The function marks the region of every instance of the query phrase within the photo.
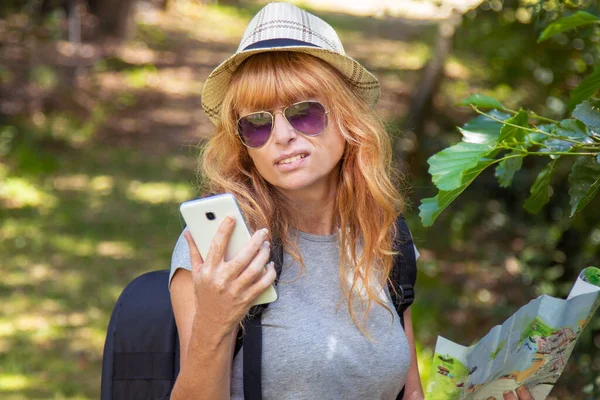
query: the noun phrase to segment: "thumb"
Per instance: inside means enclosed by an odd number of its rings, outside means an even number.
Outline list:
[[[203,265],[204,261],[193,239],[189,230],[184,231],[184,236],[188,244],[190,255],[191,267],[193,273],[198,273]]]

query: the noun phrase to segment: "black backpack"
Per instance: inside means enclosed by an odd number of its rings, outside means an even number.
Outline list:
[[[171,391],[179,372],[179,340],[168,289],[169,269],[146,273],[134,279],[122,292],[112,313],[107,332],[103,356],[101,386],[101,400],[166,400],[170,398]],[[414,286],[416,282],[416,259],[412,237],[403,216],[396,220],[397,234],[394,239],[394,250],[399,252],[394,259],[391,280],[396,288],[388,287],[393,303],[404,327],[403,312],[414,302]],[[256,306],[249,313],[255,317],[244,319],[245,334],[238,336],[235,355],[244,344],[243,374],[245,400],[258,400],[262,399],[261,375],[262,335],[260,312],[267,306]],[[271,251],[271,257],[277,267],[279,276],[283,254],[281,247],[274,244]],[[402,400],[404,388],[397,397]]]

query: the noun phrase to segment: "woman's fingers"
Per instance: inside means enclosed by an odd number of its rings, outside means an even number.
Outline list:
[[[251,302],[256,298],[268,288],[275,280],[277,275],[275,270],[274,263],[270,262],[266,267],[264,272],[247,290],[248,297]]]
[[[503,393],[503,399],[506,400],[519,400],[516,396],[513,391],[507,391]]]
[[[257,254],[248,265],[239,275],[236,280],[236,284],[241,290],[245,290],[253,283],[264,273],[266,265],[270,256],[270,246],[269,242],[263,242]]]
[[[516,394],[512,391],[508,391],[504,392],[503,396],[504,400],[535,400],[528,388],[524,385],[519,387],[516,390]]]
[[[224,258],[227,246],[234,228],[235,226],[235,219],[227,216],[220,225],[212,240],[207,256],[206,265],[213,267],[220,265]]]
[[[184,237],[187,241],[190,254],[190,256],[192,272],[198,273],[204,262],[193,239],[189,230],[184,231]]]
[[[268,233],[268,229],[260,229],[253,234],[251,238],[234,258],[228,261],[228,266],[226,270],[228,280],[229,279],[235,279],[244,271],[245,271],[254,258],[256,257],[259,250],[266,240]]]
[[[516,390],[519,400],[534,400],[534,398],[533,396],[526,386],[521,386],[516,389]]]
[[[235,226],[235,220],[228,216],[220,225],[212,240],[206,259],[203,260],[189,232],[184,233],[190,249],[190,255],[194,271],[203,273],[197,276],[204,286],[203,292],[209,294],[213,298],[221,298],[223,304],[228,304],[246,307],[274,281],[276,274],[273,265],[270,273],[264,268],[270,256],[270,245],[266,240],[268,233],[268,229],[261,229],[254,233],[251,239],[233,259],[225,261],[226,251]]]

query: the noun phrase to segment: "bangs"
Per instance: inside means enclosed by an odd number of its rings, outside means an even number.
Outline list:
[[[232,78],[230,86],[233,112],[238,116],[242,113],[264,110],[268,110],[306,100],[318,100],[324,103],[330,95],[332,84],[342,79],[335,70],[323,61],[315,57],[303,53],[283,51],[254,54],[243,62]]]

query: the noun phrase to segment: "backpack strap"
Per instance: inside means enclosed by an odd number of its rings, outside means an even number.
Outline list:
[[[265,304],[252,307],[247,318],[243,321],[244,329],[241,339],[238,333],[238,341],[243,343],[244,347],[243,362],[243,387],[245,400],[262,400],[262,381],[261,377],[262,357],[262,330],[261,317],[268,304]],[[282,270],[283,256],[283,246],[279,240],[273,240],[270,257],[274,263],[277,275],[275,284],[276,286]],[[238,351],[236,342],[236,353]]]
[[[254,315],[244,320],[244,328],[245,332],[244,340],[243,369],[243,383],[244,399],[249,400],[257,400],[262,399],[262,381],[261,376],[262,354],[262,334],[261,315]]]
[[[395,222],[395,235],[393,239],[393,251],[397,253],[394,256],[392,269],[388,283],[388,287],[393,304],[399,316],[401,325],[404,329],[404,312],[414,302],[414,286],[416,282],[416,257],[414,243],[410,231],[403,215],[401,213]],[[395,400],[402,400],[405,392],[404,386]]]
[[[393,241],[393,250],[398,253],[394,256],[393,265],[388,286],[392,302],[400,318],[401,323],[404,328],[404,319],[403,314],[414,301],[414,286],[416,282],[416,257],[413,239],[404,217],[401,213],[395,222],[396,232]]]

